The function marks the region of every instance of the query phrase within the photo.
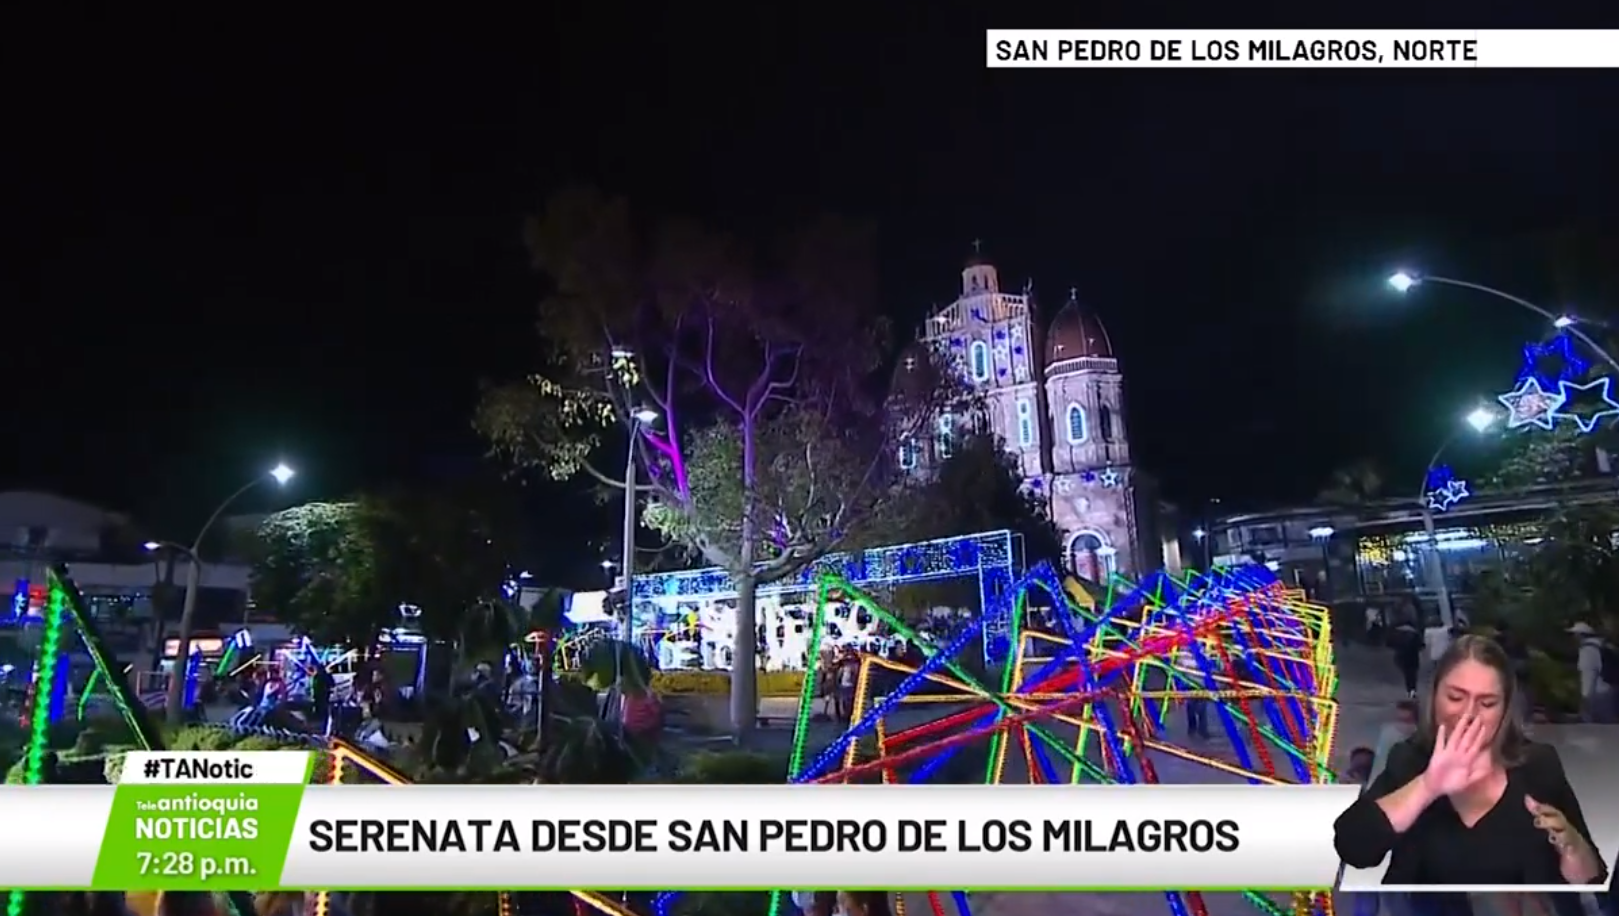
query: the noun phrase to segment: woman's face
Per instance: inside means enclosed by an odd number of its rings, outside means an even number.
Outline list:
[[[1500,727],[1506,708],[1503,683],[1498,673],[1492,667],[1467,658],[1458,664],[1440,680],[1436,687],[1434,711],[1435,722],[1452,732],[1461,721],[1470,716],[1479,716],[1492,742]]]

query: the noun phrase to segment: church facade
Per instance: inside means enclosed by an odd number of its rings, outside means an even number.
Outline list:
[[[929,317],[918,343],[944,356],[944,363],[958,367],[983,404],[987,425],[1019,464],[1028,490],[1046,502],[1066,548],[1068,567],[1083,577],[1104,583],[1112,572],[1133,575],[1155,568],[1163,561],[1153,522],[1157,498],[1151,480],[1135,470],[1130,449],[1123,374],[1105,329],[1097,317],[1081,308],[1074,293],[1046,324],[1037,313],[1031,286],[1016,294],[1003,290],[996,266],[976,255],[963,268],[959,298]],[[957,425],[971,420],[942,414],[930,441],[902,443],[898,459],[903,469],[918,472],[947,457]],[[925,371],[926,363],[912,354],[901,359],[899,384],[907,373]]]

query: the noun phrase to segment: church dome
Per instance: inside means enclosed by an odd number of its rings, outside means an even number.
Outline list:
[[[1054,317],[1047,333],[1048,349],[1048,367],[1062,361],[1084,358],[1114,358],[1111,343],[1106,330],[1097,316],[1082,309],[1077,300],[1077,293],[1071,293],[1069,301]]]

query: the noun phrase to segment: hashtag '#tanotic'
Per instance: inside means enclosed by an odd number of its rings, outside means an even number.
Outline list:
[[[161,760],[154,758],[146,760],[143,768],[145,777],[149,779],[155,779],[161,771]]]

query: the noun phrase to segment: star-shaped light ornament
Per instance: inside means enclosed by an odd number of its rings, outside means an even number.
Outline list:
[[[1431,511],[1438,512],[1447,511],[1470,495],[1467,483],[1463,480],[1453,478],[1443,485],[1428,492],[1428,505]]]
[[[1112,468],[1106,468],[1099,476],[1099,480],[1102,486],[1111,488],[1119,486],[1120,480],[1120,476],[1116,470]]]
[[[1605,376],[1591,382],[1578,384],[1568,381],[1560,381],[1558,393],[1559,401],[1557,406],[1550,414],[1551,419],[1571,419],[1583,434],[1591,434],[1603,421],[1619,417],[1619,402],[1612,397],[1611,389],[1612,379]],[[1595,393],[1600,400],[1595,410],[1586,408],[1576,411],[1564,410],[1570,401],[1585,393]]]
[[[1566,402],[1566,396],[1561,389],[1549,392],[1536,377],[1530,376],[1521,380],[1517,388],[1505,394],[1500,395],[1496,398],[1508,411],[1505,425],[1507,429],[1519,429],[1530,426],[1551,430],[1554,424],[1556,411]]]
[[[1574,381],[1584,376],[1590,364],[1575,352],[1572,339],[1566,334],[1560,334],[1545,343],[1528,343],[1523,346],[1523,362],[1517,377],[1520,383],[1528,379],[1535,379],[1548,389],[1566,381]],[[1555,369],[1553,371],[1543,371],[1543,367]]]

